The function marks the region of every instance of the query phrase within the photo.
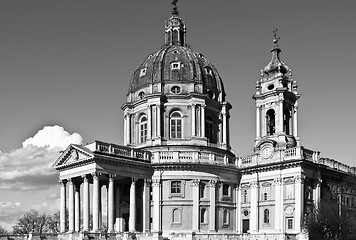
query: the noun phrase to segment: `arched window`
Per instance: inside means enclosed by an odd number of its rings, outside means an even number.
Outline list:
[[[200,223],[206,223],[207,222],[207,218],[206,209],[204,208],[202,208],[200,212]]]
[[[140,143],[146,142],[147,134],[147,117],[144,115],[140,117],[139,122],[139,139]]]
[[[173,208],[172,217],[172,222],[175,223],[180,223],[181,221],[181,211],[179,209],[175,208],[174,210]]]
[[[273,109],[269,109],[266,114],[266,123],[267,135],[273,135],[275,132],[275,111]]]
[[[182,137],[182,117],[180,112],[176,111],[175,111],[171,114],[170,119],[170,138],[173,139],[181,139]]]
[[[288,135],[289,135],[291,131],[290,130],[291,120],[291,116],[290,111],[286,110],[288,111],[284,111],[284,132]]]
[[[229,225],[229,211],[226,209],[224,209],[223,212],[223,224],[227,225],[228,223]]]
[[[269,211],[270,210],[266,209],[264,211],[264,223],[269,223]]]

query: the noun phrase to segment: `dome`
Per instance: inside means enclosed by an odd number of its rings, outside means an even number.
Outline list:
[[[152,84],[161,83],[162,85],[167,84],[175,84],[173,83],[182,84],[201,84],[203,87],[203,93],[209,93],[209,91],[216,93],[224,93],[223,84],[217,70],[203,55],[192,50],[188,46],[174,45],[166,45],[158,51],[148,56],[136,69],[133,74],[130,84],[129,91],[130,93],[135,92]]]
[[[186,27],[185,23],[179,16],[176,6],[173,9],[172,15],[165,23],[165,43],[161,49],[145,58],[145,60],[137,67],[132,76],[129,88],[128,95],[140,92],[147,94],[160,92],[165,94],[169,93],[163,88],[170,86],[176,85],[185,90],[181,93],[192,93],[208,94],[209,97],[220,101],[224,101],[225,95],[223,84],[216,68],[201,54],[192,50],[186,43]]]

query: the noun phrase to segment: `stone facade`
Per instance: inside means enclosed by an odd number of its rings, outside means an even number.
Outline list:
[[[53,164],[60,174],[61,198],[61,239],[84,236],[106,236],[126,239],[130,238],[153,239],[167,238],[174,239],[273,239],[307,239],[303,226],[304,217],[320,202],[323,192],[332,192],[340,197],[340,203],[351,208],[356,205],[355,188],[356,170],[333,160],[321,158],[319,152],[306,149],[300,143],[298,132],[298,101],[297,82],[293,80],[291,70],[280,59],[277,35],[274,40],[271,61],[261,72],[261,78],[256,85],[256,92],[253,97],[256,103],[256,137],[252,156],[236,157],[230,147],[229,112],[232,106],[227,102],[223,84],[215,67],[201,54],[193,51],[186,43],[186,26],[175,6],[171,17],[165,24],[165,45],[158,51],[148,56],[135,71],[131,80],[126,102],[122,107],[124,118],[124,146],[97,141],[82,146],[70,145]]]

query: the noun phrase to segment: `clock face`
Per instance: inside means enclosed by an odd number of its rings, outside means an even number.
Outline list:
[[[286,213],[288,214],[292,214],[293,212],[293,207],[290,206],[286,208]]]
[[[273,149],[270,147],[264,147],[262,150],[262,157],[266,159],[271,157],[273,153]]]

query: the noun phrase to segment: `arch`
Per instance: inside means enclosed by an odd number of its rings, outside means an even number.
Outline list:
[[[264,212],[264,223],[269,223],[269,213],[270,215],[269,209],[265,209]]]
[[[207,215],[205,207],[204,209],[203,207],[200,211],[200,223],[207,223]]]
[[[229,224],[229,215],[230,215],[228,210],[226,209],[224,209],[223,212],[223,224],[225,224],[225,225]]]
[[[148,123],[147,116],[144,114],[142,114],[139,118],[139,142],[142,143],[146,142],[147,136],[147,121]]]
[[[173,139],[182,139],[183,135],[183,118],[181,112],[177,110],[175,110],[171,112],[170,117],[170,138]]]
[[[181,221],[181,210],[177,208],[174,208],[172,212],[172,222],[175,223],[180,223]]]
[[[273,135],[275,132],[275,110],[273,109],[269,109],[266,113],[266,123],[267,135]]]

